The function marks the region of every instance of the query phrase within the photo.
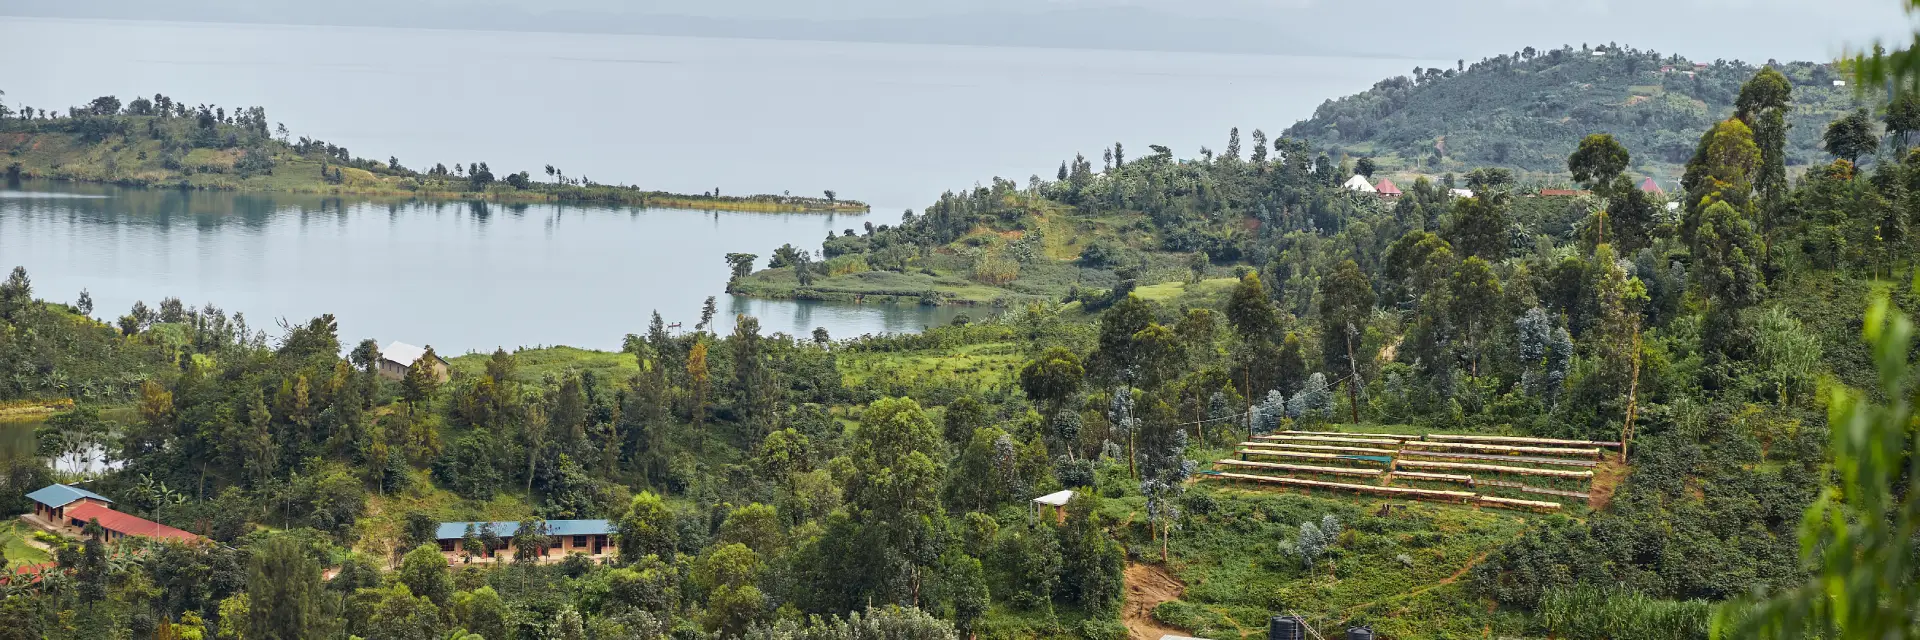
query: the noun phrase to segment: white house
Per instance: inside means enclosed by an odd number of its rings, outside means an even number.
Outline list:
[[[1376,193],[1379,191],[1362,175],[1356,174],[1342,185],[1349,190],[1364,193]]]
[[[1458,188],[1449,189],[1450,196],[1458,198],[1469,198],[1474,197],[1474,192],[1469,189]]]
[[[382,361],[379,365],[379,371],[383,376],[396,380],[403,379],[411,366],[426,355],[426,349],[402,342],[395,341],[390,343],[381,351]],[[439,381],[446,381],[450,376],[447,362],[436,354],[436,362],[431,364]]]

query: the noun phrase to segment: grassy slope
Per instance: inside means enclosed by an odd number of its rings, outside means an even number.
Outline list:
[[[1266,618],[1279,610],[1306,616],[1324,634],[1336,634],[1351,624],[1369,624],[1386,638],[1480,637],[1485,629],[1511,634],[1520,631],[1524,620],[1510,613],[1492,612],[1467,592],[1463,577],[1493,547],[1518,537],[1535,517],[1512,512],[1413,502],[1384,516],[1378,515],[1384,500],[1246,488],[1208,482],[1191,490],[1212,496],[1211,506],[1171,538],[1174,571],[1188,586],[1182,599],[1161,605],[1155,613],[1160,620],[1210,638],[1264,637]],[[1341,543],[1311,570],[1280,546],[1296,538],[1301,522],[1318,522],[1329,513],[1343,521]]]
[[[29,545],[24,541],[32,528],[17,520],[13,520],[0,527],[0,549],[4,550],[6,566],[16,568],[21,566],[45,562],[51,559],[50,555],[44,550]]]

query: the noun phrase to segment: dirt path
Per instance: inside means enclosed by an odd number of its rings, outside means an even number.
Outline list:
[[[1122,615],[1131,640],[1157,640],[1165,635],[1185,635],[1185,632],[1163,626],[1153,618],[1153,610],[1161,603],[1178,599],[1184,591],[1184,585],[1156,565],[1129,563],[1125,570],[1124,577],[1126,592]]]

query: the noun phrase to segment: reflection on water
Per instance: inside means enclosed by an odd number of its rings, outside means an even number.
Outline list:
[[[347,342],[370,338],[434,345],[442,353],[560,344],[616,350],[625,334],[643,332],[653,311],[691,328],[708,296],[721,298],[715,332],[730,332],[735,313],[759,317],[764,332],[805,336],[822,326],[835,338],[922,330],[964,313],[980,318],[985,310],[900,304],[854,304],[731,298],[723,293],[729,270],[721,257],[732,251],[768,256],[782,243],[815,249],[827,234],[863,227],[868,215],[738,213],[546,204],[387,200],[308,195],[147,190],[29,180],[10,185],[0,209],[0,269],[25,265],[40,297],[72,301],[83,288],[90,291],[99,318],[117,318],[140,299],[151,305],[167,295],[247,314],[255,328],[333,313]]]
[[[36,444],[35,429],[44,423],[38,420],[29,421],[0,421],[0,469],[10,466],[15,462],[36,458]],[[56,471],[87,477],[121,467],[122,462],[109,460],[105,448],[96,445],[84,451],[65,454],[48,461]]]

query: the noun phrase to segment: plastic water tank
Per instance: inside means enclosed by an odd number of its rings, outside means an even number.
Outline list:
[[[1349,628],[1346,633],[1346,640],[1375,640],[1375,634],[1371,628],[1363,626]]]
[[[1308,640],[1304,620],[1296,616],[1275,616],[1270,619],[1268,640]]]

